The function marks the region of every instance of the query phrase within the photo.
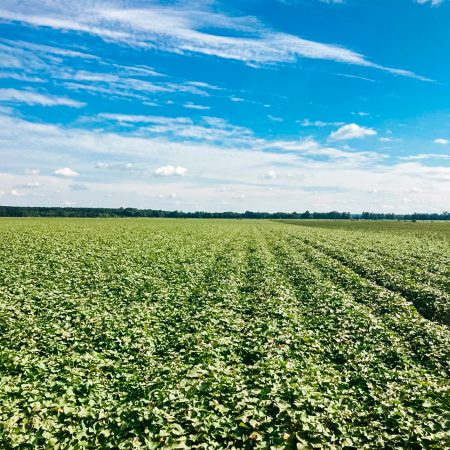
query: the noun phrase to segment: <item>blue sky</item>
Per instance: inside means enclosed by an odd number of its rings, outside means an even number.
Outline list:
[[[184,210],[345,211],[442,212],[450,207],[450,0],[338,0],[219,1],[70,0],[0,0],[0,204],[21,205],[125,206]]]

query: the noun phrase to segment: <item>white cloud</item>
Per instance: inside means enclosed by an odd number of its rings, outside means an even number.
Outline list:
[[[148,95],[153,95],[171,93],[191,94],[206,97],[210,95],[207,91],[196,86],[186,83],[176,83],[169,81],[162,81],[156,82],[138,79],[134,78],[124,77],[120,74],[109,74],[83,71],[81,72],[72,72],[54,73],[52,77],[66,80],[63,85],[67,88],[76,91],[86,91],[95,95],[102,94],[106,94],[138,99],[153,106],[157,104],[149,99]]]
[[[21,69],[22,67],[22,63],[20,59],[6,52],[2,51],[1,53],[0,51],[0,67],[7,69]]]
[[[333,141],[345,140],[359,138],[363,138],[363,137],[376,135],[377,133],[376,131],[370,128],[360,126],[353,123],[351,124],[344,125],[334,132],[330,133],[329,139]]]
[[[26,198],[29,205],[62,205],[65,200],[76,201],[79,205],[114,207],[123,206],[148,207],[158,194],[181,193],[177,200],[161,199],[158,207],[169,209],[175,201],[179,210],[245,210],[291,211],[299,209],[299,197],[302,209],[317,210],[347,210],[358,212],[368,209],[386,212],[442,211],[449,209],[448,194],[450,182],[450,167],[446,167],[444,159],[438,164],[429,165],[421,161],[408,161],[400,164],[377,153],[323,146],[311,139],[270,142],[252,135],[242,144],[228,137],[218,142],[144,135],[111,133],[100,129],[94,130],[32,123],[21,118],[0,115],[0,160],[15,160],[14,174],[0,173],[0,189],[6,193],[8,204],[18,204]],[[161,168],[175,161],[179,167],[188,167],[193,176],[171,178],[169,192],[167,178],[149,177],[154,172],[102,171],[94,169],[95,160],[113,165],[126,160],[145,168]],[[45,175],[55,162],[55,154],[90,179],[89,190],[74,190],[70,188],[72,179]],[[10,194],[11,190],[30,181],[29,175],[18,175],[27,167],[35,167],[37,155],[43,174],[39,175],[41,197],[35,197],[32,190],[27,197],[16,197]],[[404,204],[402,200],[412,185],[423,190],[410,204]],[[272,170],[277,176],[269,182],[260,177]],[[216,118],[209,118],[210,127],[218,126],[221,122]],[[380,190],[376,195],[367,195],[370,187]],[[232,195],[245,193],[245,199],[233,199]],[[315,189],[318,185],[328,189]],[[14,159],[19,153],[22,157]]]
[[[374,79],[365,77],[359,76],[343,73],[334,73],[337,75],[345,78],[356,79],[365,81],[374,83],[375,81]]]
[[[379,153],[367,151],[366,152],[356,151],[351,151],[339,149],[332,147],[324,147],[310,137],[305,139],[290,141],[267,141],[261,144],[261,148],[270,148],[282,150],[286,152],[292,152],[301,155],[302,158],[315,160],[319,157],[324,158],[337,164],[351,166],[359,166],[367,164],[372,164],[385,158],[385,155]]]
[[[30,105],[55,106],[68,106],[78,108],[85,106],[85,103],[76,101],[69,98],[46,95],[31,91],[20,90],[10,88],[0,89],[0,101],[9,101],[29,104]]]
[[[405,157],[401,157],[400,159],[405,160],[412,160],[410,161],[416,160],[437,159],[445,159],[443,160],[449,159],[450,161],[450,155],[445,154],[427,153],[429,154],[424,154],[410,155]]]
[[[68,167],[62,167],[64,168],[59,168],[54,171],[54,174],[66,177],[74,177],[79,175],[79,173],[75,172],[75,171]]]
[[[29,175],[36,175],[40,173],[40,170],[38,169],[25,169],[25,173]]]
[[[444,2],[444,0],[415,0],[417,3],[422,4],[426,4],[428,3],[432,5],[433,6],[438,6]]]
[[[198,87],[203,88],[214,90],[221,90],[223,89],[219,87],[205,82],[195,81],[190,81],[185,84],[187,84]]]
[[[232,196],[233,199],[240,200],[244,200],[246,196],[244,195],[246,194],[241,193],[237,193]]]
[[[115,121],[127,123],[145,123],[164,124],[168,125],[179,124],[192,124],[192,119],[184,117],[175,117],[155,116],[135,115],[119,114],[101,113],[96,116],[101,119],[113,120]]]
[[[41,78],[24,75],[18,73],[12,72],[0,72],[0,79],[12,79],[20,81],[28,82],[35,83],[33,82],[40,83],[45,81]]]
[[[388,136],[384,136],[386,137],[380,137],[379,140],[381,142],[400,142],[403,140],[400,138],[396,138]]]
[[[304,127],[317,127],[336,126],[340,126],[344,125],[344,122],[327,122],[319,120],[313,121],[312,121],[308,119],[304,119],[303,121],[299,122]]]
[[[265,179],[270,179],[272,180],[277,178],[277,175],[275,171],[273,170],[269,170],[261,177]]]
[[[448,139],[438,138],[433,141],[436,144],[441,145],[445,145],[449,144],[450,141]]]
[[[125,162],[111,163],[101,162],[97,162],[94,167],[97,169],[103,169],[124,171],[131,172],[142,172],[142,171],[137,164],[129,162],[123,163]]]
[[[168,165],[167,166],[163,166],[158,168],[154,171],[154,174],[158,176],[182,176],[186,175],[187,171],[186,167]]]
[[[171,199],[173,200],[177,198],[177,194],[175,193],[172,193],[168,194],[159,194],[158,193],[157,198],[162,199]]]
[[[441,181],[447,183],[447,185],[444,185],[448,192],[448,183],[450,183],[450,167],[446,166],[426,166],[421,164],[417,162],[405,162],[394,166],[396,174],[407,174],[413,178],[419,178],[428,179],[433,178]]]
[[[191,102],[187,102],[183,104],[183,107],[190,109],[205,110],[207,110],[211,108],[208,106],[195,104]]]
[[[276,122],[283,122],[284,120],[283,118],[276,116],[270,115],[267,116],[271,121]]]
[[[300,58],[321,59],[362,66],[383,70],[403,76],[426,80],[410,71],[390,68],[371,62],[363,55],[338,45],[323,43],[301,38],[297,36],[272,30],[253,17],[238,17],[215,12],[213,2],[196,3],[196,8],[185,4],[173,5],[141,4],[137,7],[125,7],[120,3],[113,1],[97,1],[84,3],[81,9],[77,3],[59,2],[52,1],[43,3],[37,0],[10,0],[0,11],[0,18],[6,21],[19,21],[33,26],[48,27],[56,29],[77,31],[97,35],[108,41],[115,41],[123,44],[154,48],[175,53],[196,53],[241,61],[254,66],[269,63],[294,62]],[[215,33],[206,32],[207,28],[215,28]],[[242,32],[241,36],[237,36],[236,31]]]
[[[35,187],[40,187],[42,186],[41,183],[37,182],[28,182],[24,184],[17,187],[19,187],[28,189],[37,188]]]
[[[173,117],[130,115],[102,113],[97,115],[97,119],[113,120],[123,124],[133,123],[134,124],[142,124],[141,131],[151,134],[168,135],[190,139],[211,141],[226,140],[228,141],[241,142],[249,139],[252,133],[248,128],[232,125],[221,118],[205,116],[196,119],[185,117]],[[146,124],[153,124],[150,126],[143,126]]]
[[[157,72],[151,67],[143,65],[131,66],[122,65],[118,64],[113,64],[113,66],[123,70],[125,74],[131,75],[134,76],[146,76],[144,77],[151,76],[158,77],[165,76],[164,74]]]
[[[110,163],[98,162],[95,164],[95,168],[102,169],[107,169],[111,167],[111,165]]]
[[[87,81],[94,82],[98,81],[99,82],[110,83],[114,82],[119,81],[120,78],[116,75],[108,73],[100,73],[84,71],[77,71],[79,72],[69,73],[66,72],[61,74],[61,78],[70,79],[76,81]]]
[[[12,196],[25,196],[26,194],[19,191],[15,189],[12,189],[14,190],[10,190],[12,191],[10,192]]]
[[[3,42],[14,45],[14,47],[18,47],[24,49],[30,50],[34,53],[39,53],[53,55],[68,57],[76,58],[91,59],[98,59],[96,56],[89,54],[69,49],[65,49],[57,47],[39,44],[22,41],[15,41],[4,39]]]

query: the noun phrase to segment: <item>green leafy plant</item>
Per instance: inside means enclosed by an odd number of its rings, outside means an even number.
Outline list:
[[[448,309],[450,252],[447,229],[440,224],[389,225],[359,227],[349,222],[332,227],[319,222],[302,225],[270,221],[135,219],[3,219],[0,224],[0,448],[161,449],[441,449],[450,447],[450,332],[445,314]]]

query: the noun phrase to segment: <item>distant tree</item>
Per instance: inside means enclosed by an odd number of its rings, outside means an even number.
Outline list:
[[[304,219],[309,219],[311,218],[311,214],[308,210],[306,211],[302,214],[301,213],[301,218]]]
[[[125,208],[84,208],[62,207],[30,207],[0,206],[0,217],[64,217],[99,218],[119,217],[128,218],[151,218],[158,217],[181,218],[214,218],[269,219],[330,219],[334,220],[343,219],[359,218],[369,220],[407,220],[411,221],[426,220],[450,220],[450,213],[446,211],[440,214],[436,213],[417,213],[405,215],[390,213],[382,213],[364,212],[360,215],[352,215],[348,212],[340,212],[336,211],[326,212],[314,212],[306,211],[302,213],[292,212],[293,213],[278,212],[274,213],[246,211],[244,213],[230,212],[209,212],[201,211],[191,212],[155,210],[149,209]]]

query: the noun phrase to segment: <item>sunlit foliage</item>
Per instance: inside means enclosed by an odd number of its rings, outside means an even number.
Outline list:
[[[450,251],[447,229],[438,224],[415,224],[414,231],[344,227],[307,226],[268,221],[137,219],[2,219],[0,226],[0,448],[95,448],[310,449],[449,448],[450,371],[449,286]]]

